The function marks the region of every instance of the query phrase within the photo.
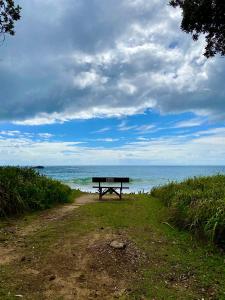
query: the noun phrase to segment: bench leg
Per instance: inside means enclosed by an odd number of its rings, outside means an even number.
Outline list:
[[[120,201],[122,198],[122,193],[123,185],[121,181],[120,194]]]
[[[99,191],[99,200],[102,200],[102,188],[100,186]]]

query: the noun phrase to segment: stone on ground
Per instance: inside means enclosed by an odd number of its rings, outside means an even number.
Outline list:
[[[126,246],[127,245],[123,242],[115,240],[114,240],[110,243],[110,247],[114,248],[115,249],[124,249]]]

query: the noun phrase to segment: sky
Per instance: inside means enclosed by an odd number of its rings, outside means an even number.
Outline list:
[[[203,55],[205,45],[204,36],[197,42],[193,41],[190,36],[180,30],[181,10],[170,7],[166,0],[16,0],[22,8],[21,19],[16,25],[16,35],[12,37],[8,36],[0,45],[0,165],[225,165],[225,57],[218,56],[207,60]]]

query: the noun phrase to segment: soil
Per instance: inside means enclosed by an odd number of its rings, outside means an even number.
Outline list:
[[[79,239],[72,237],[68,239],[63,238],[55,244],[51,253],[46,259],[31,255],[27,256],[22,255],[26,239],[37,231],[47,226],[52,223],[68,217],[77,209],[81,206],[99,201],[97,194],[88,194],[77,198],[75,203],[70,204],[59,207],[43,212],[29,224],[21,226],[16,221],[11,224],[1,229],[1,234],[7,237],[0,242],[0,265],[15,265],[19,269],[18,278],[22,283],[22,289],[18,291],[17,296],[25,299],[77,299],[81,300],[92,299],[115,299],[128,296],[132,288],[132,281],[137,275],[139,267],[148,259],[140,251],[133,242],[131,242],[123,232],[111,232],[100,228],[98,232],[86,235]],[[125,246],[120,249],[116,249],[110,246],[112,241],[122,242]]]
[[[44,293],[45,299],[55,299],[55,295],[59,296],[63,299],[110,299],[117,298],[128,295],[131,288],[130,284],[135,277],[139,267],[146,259],[144,255],[140,253],[136,246],[124,237],[123,238],[127,245],[126,249],[114,249],[110,247],[110,242],[115,239],[121,237],[114,234],[104,234],[101,233],[86,237],[79,241],[75,248],[70,248],[70,252],[66,246],[63,252],[61,248],[60,253],[57,250],[48,262],[48,266],[38,276],[40,280],[44,278],[50,278],[45,283],[45,289]],[[79,243],[79,251],[76,250]],[[59,258],[61,263],[58,265]]]

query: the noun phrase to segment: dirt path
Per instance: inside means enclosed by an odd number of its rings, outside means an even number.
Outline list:
[[[98,201],[98,196],[95,194],[85,194],[76,199],[73,203],[56,207],[45,211],[39,214],[31,223],[27,224],[19,220],[17,221],[13,220],[9,226],[3,227],[0,231],[1,235],[0,246],[0,265],[8,263],[18,258],[18,249],[23,246],[24,239],[28,236],[37,231],[41,228],[47,227],[51,222],[55,222],[63,219],[70,215],[74,210],[84,205],[96,202]]]
[[[63,219],[73,212],[73,211],[81,206],[92,203],[97,202],[98,198],[99,197],[95,194],[86,194],[77,198],[73,203],[61,206],[56,207],[52,209],[42,212],[39,217],[29,225],[24,228],[23,227],[20,231],[20,235],[23,236],[29,235],[31,233],[37,230],[41,227],[48,225],[49,223],[53,221],[57,221],[61,219]]]
[[[51,224],[58,232],[63,224],[70,224],[71,220],[76,220],[76,215],[73,211],[86,204],[98,202],[98,195],[94,194],[85,194],[78,198],[74,203],[54,208],[40,213],[26,225],[23,220],[14,221],[14,224],[1,229],[1,231],[6,232],[6,241],[0,241],[0,267],[9,266],[8,270],[13,270],[11,275],[13,284],[19,287],[18,293],[14,291],[12,295],[27,299],[37,300],[46,299],[50,300],[57,299],[75,299],[79,300],[94,299],[101,299],[109,300],[115,298],[119,298],[128,291],[129,282],[136,276],[139,265],[145,258],[139,250],[124,234],[118,230],[114,232],[109,228],[100,227],[89,233],[80,234],[73,230],[66,234],[62,230],[59,237],[51,241],[50,249],[41,254],[36,248],[45,243],[43,236],[39,237],[47,228],[47,235],[51,238],[52,233],[48,231]],[[111,245],[112,241],[121,241],[125,246],[122,250],[114,249]],[[7,293],[11,293],[9,285],[6,285]],[[30,238],[38,244],[30,244]],[[110,197],[107,199],[114,199]],[[59,222],[62,220],[66,222]]]
[[[120,201],[110,195],[104,199],[108,203],[102,204],[98,203],[98,196],[94,194],[86,194],[76,199],[74,203],[57,207],[12,221],[0,223],[0,299],[5,300],[22,298],[26,300],[110,300],[114,299],[127,300],[133,299],[154,300],[177,299],[181,300],[194,299],[206,299],[211,300],[224,299],[225,291],[225,279],[221,275],[224,271],[224,256],[207,247],[200,241],[185,233],[172,228],[162,223],[167,215],[166,208],[156,199],[145,196],[130,196]],[[90,203],[85,207],[80,207]]]

